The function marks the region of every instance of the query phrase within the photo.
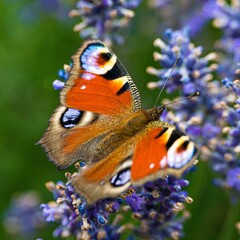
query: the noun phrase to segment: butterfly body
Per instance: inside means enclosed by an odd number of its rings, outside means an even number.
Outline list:
[[[139,93],[133,81],[114,53],[101,42],[96,40],[86,41],[73,57],[73,65],[68,79],[60,95],[61,104],[55,111],[50,119],[48,128],[39,143],[43,147],[49,158],[59,169],[63,169],[77,161],[83,161],[87,163],[86,167],[79,172],[72,175],[71,182],[77,192],[84,195],[89,204],[101,198],[117,196],[124,191],[132,184],[138,185],[150,180],[170,174],[180,176],[185,169],[192,165],[197,155],[197,149],[189,137],[176,130],[174,126],[158,120],[165,107],[158,107],[148,110],[141,109],[141,102]]]

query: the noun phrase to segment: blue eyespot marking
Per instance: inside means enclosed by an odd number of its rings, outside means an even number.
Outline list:
[[[77,125],[79,122],[82,116],[83,112],[79,110],[70,108],[67,108],[65,112],[62,115],[60,121],[61,125],[65,128],[71,128]]]
[[[116,187],[119,187],[124,185],[130,181],[130,168],[126,168],[128,169],[124,169],[119,172],[111,178],[111,184]]]

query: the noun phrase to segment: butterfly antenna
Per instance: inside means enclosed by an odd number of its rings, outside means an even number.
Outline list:
[[[171,76],[173,71],[178,63],[180,59],[180,57],[178,56],[170,72],[168,76],[164,81],[162,88],[161,88],[157,98],[156,100],[153,108],[155,108],[158,101],[161,95],[163,90],[165,87],[167,82],[170,78]]]
[[[185,99],[187,99],[198,96],[201,94],[199,93],[201,92],[197,91],[196,92],[185,97],[180,98],[175,100],[163,105],[163,107],[165,107],[172,104],[179,102],[180,102]]]

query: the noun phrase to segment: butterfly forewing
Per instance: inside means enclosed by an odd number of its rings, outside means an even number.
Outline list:
[[[114,135],[115,127],[127,116],[134,112],[141,111],[141,106],[140,95],[134,83],[125,69],[115,55],[101,41],[86,41],[72,58],[73,64],[69,78],[66,82],[64,89],[61,92],[61,106],[56,109],[49,122],[49,126],[43,137],[39,142],[47,154],[50,160],[53,161],[58,168],[65,168],[78,160],[89,162],[97,161],[104,157],[116,148],[113,142],[103,149],[98,145],[105,137],[108,133]]]
[[[61,103],[68,107],[95,112],[96,113],[107,115],[116,115],[133,112],[141,110],[141,102],[139,93],[134,83],[131,79],[128,73],[112,51],[99,41],[87,41],[77,52],[72,58],[73,64],[69,79],[67,80],[65,88],[61,91]]]

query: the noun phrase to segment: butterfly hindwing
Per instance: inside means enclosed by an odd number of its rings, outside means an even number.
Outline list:
[[[128,141],[121,145],[110,154],[98,162],[90,164],[84,169],[80,169],[79,172],[72,175],[71,183],[76,191],[84,196],[89,204],[93,203],[98,199],[109,197],[115,197],[119,195],[123,192],[127,190],[131,184],[130,180],[131,176],[132,155],[134,147],[136,143],[136,139],[129,139]]]

